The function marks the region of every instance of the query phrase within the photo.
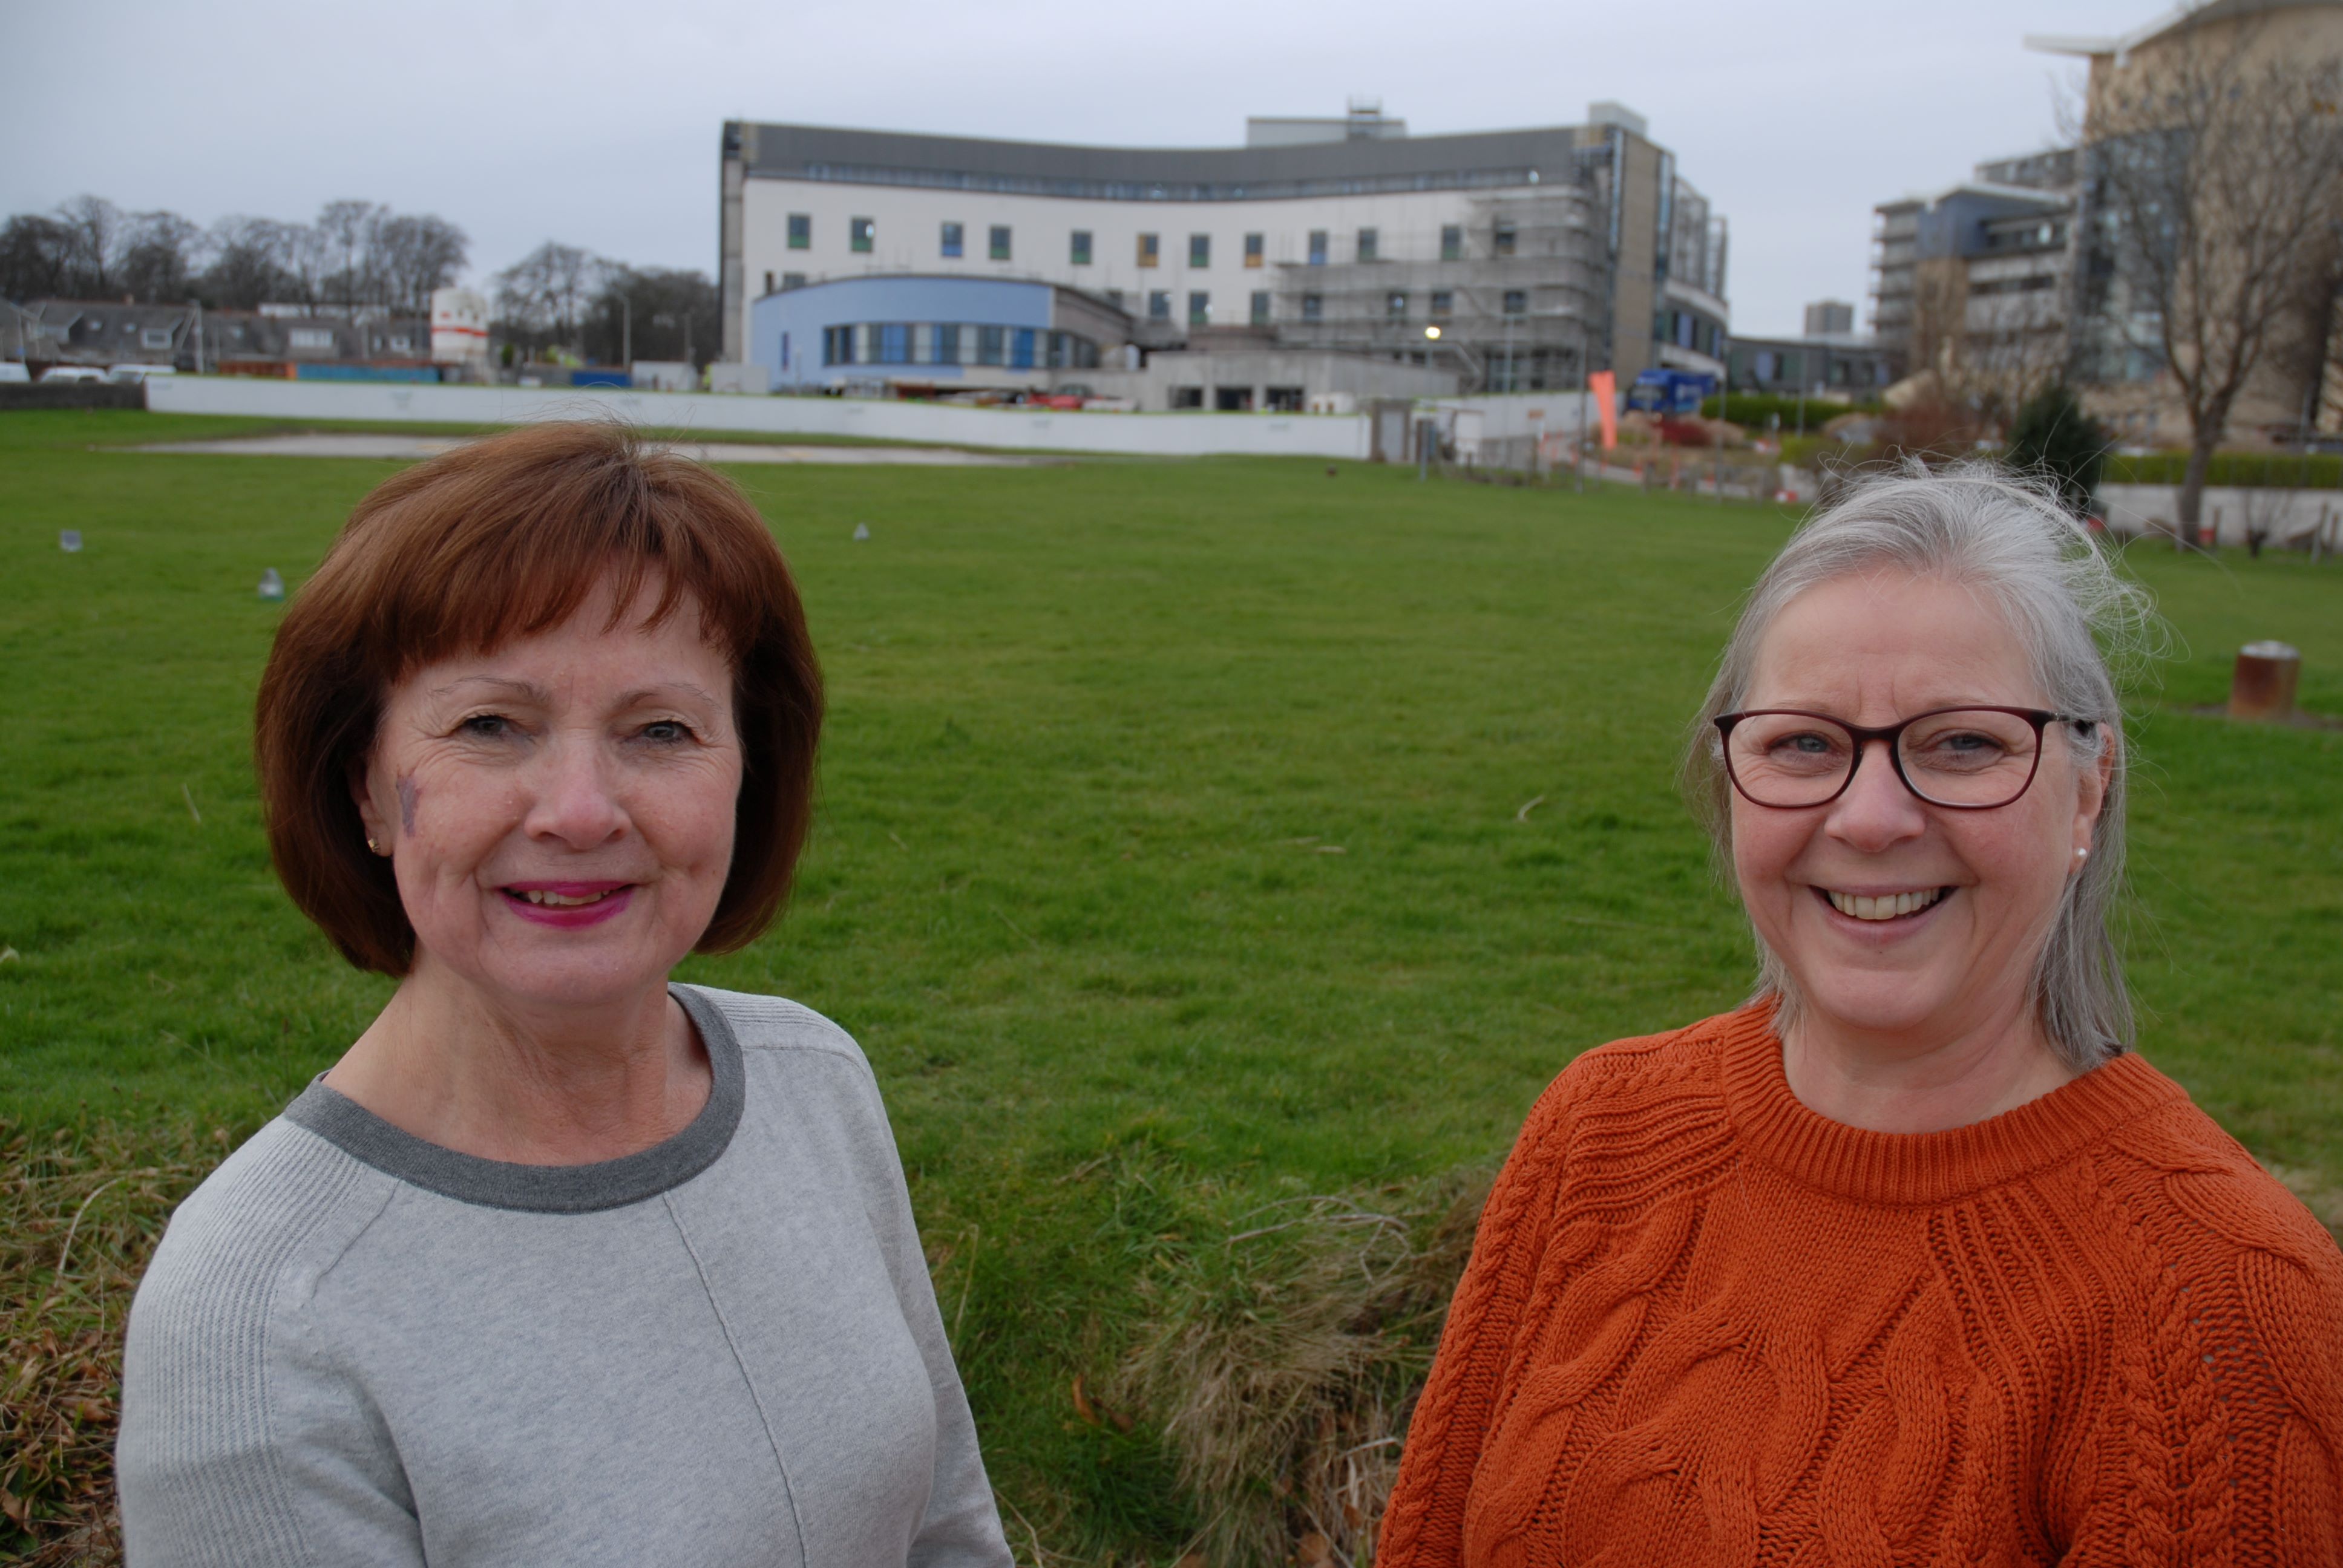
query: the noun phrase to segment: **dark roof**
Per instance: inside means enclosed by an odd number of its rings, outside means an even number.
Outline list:
[[[724,131],[727,156],[738,152],[749,176],[1141,201],[1212,201],[1414,190],[1501,187],[1573,176],[1582,143],[1602,146],[1601,130],[1564,126],[1431,136],[1362,138],[1290,146],[1202,148],[1137,148],[1031,142],[729,121]]]

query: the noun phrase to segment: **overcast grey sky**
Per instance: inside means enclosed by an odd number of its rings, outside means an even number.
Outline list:
[[[2054,95],[2077,64],[2024,49],[2026,33],[2119,34],[2165,10],[2165,0],[1967,0],[1963,4],[1675,0],[1663,5],[1506,0],[1429,5],[1385,0],[1186,0],[1175,6],[985,0],[750,4],[739,0],[411,0],[360,6],[319,0],[5,0],[5,82],[0,95],[0,212],[40,211],[85,191],[133,209],[170,207],[204,225],[234,212],[307,220],[326,200],[356,196],[444,215],[468,232],[476,279],[551,236],[636,264],[715,268],[719,133],[727,116],[1111,145],[1210,146],[1240,143],[1247,114],[1339,114],[1348,95],[1374,95],[1419,134],[1581,122],[1589,101],[1612,97],[1634,108],[1732,225],[1731,291],[1736,331],[1794,331],[1803,302],[1825,296],[1863,301],[1872,204],[1963,178],[1975,162],[2045,146],[2055,135]]]

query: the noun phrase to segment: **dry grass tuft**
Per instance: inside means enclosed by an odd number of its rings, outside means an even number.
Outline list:
[[[122,1328],[133,1292],[171,1211],[226,1150],[226,1131],[206,1140],[188,1129],[166,1138],[146,1131],[134,1146],[111,1129],[35,1138],[0,1121],[0,1557],[32,1568],[119,1563],[111,1452],[117,1423]]]
[[[1491,1174],[1481,1171],[1364,1197],[1298,1197],[1239,1217],[1221,1241],[1198,1245],[1171,1275],[1150,1285],[1152,1301],[1113,1392],[1146,1410],[1165,1435],[1180,1477],[1207,1523],[1195,1544],[1204,1563],[1293,1563],[1298,1568],[1363,1568],[1371,1563],[1411,1406],[1426,1373],[1451,1295],[1464,1266]]]

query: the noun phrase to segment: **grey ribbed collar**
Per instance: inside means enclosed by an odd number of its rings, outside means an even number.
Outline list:
[[[711,1062],[713,1083],[708,1102],[691,1122],[669,1139],[651,1148],[608,1161],[566,1166],[537,1166],[488,1160],[447,1150],[398,1129],[319,1081],[313,1081],[282,1114],[363,1162],[402,1181],[460,1201],[498,1209],[559,1213],[583,1213],[627,1206],[675,1188],[708,1169],[725,1151],[739,1124],[746,1094],[740,1049],[721,1011],[693,988],[675,984],[669,989],[698,1029]]]

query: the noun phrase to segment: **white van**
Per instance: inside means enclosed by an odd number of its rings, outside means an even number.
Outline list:
[[[30,382],[30,377],[26,366],[22,361],[0,361],[0,383],[13,383],[21,384]]]
[[[44,371],[38,380],[43,384],[53,384],[97,381],[105,379],[105,373],[92,367],[58,365],[54,366]]]

